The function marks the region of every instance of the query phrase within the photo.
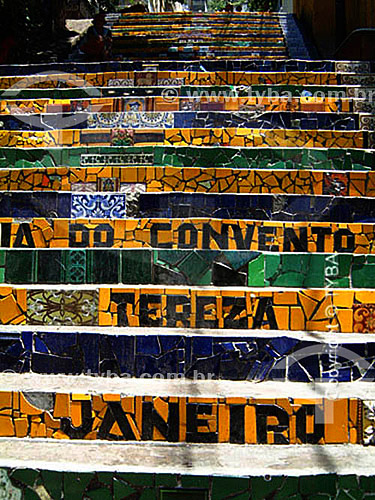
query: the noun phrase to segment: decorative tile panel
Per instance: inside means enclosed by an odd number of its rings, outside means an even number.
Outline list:
[[[73,218],[83,218],[87,217],[98,218],[126,218],[126,199],[125,195],[117,194],[73,194],[71,198],[71,214]]]

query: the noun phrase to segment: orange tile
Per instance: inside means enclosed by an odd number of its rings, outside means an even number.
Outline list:
[[[15,429],[13,424],[12,419],[10,416],[6,416],[0,415],[0,437],[11,437],[15,436]]]
[[[28,402],[25,397],[23,393],[21,391],[20,396],[20,412],[23,414],[33,416],[42,415],[44,411],[36,407]]]
[[[55,418],[65,417],[69,417],[70,415],[70,398],[69,394],[65,394],[57,393],[55,396],[55,401],[54,410],[53,414]]]

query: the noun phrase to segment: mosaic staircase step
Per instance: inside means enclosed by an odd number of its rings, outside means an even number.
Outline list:
[[[314,476],[288,477],[286,469],[283,476],[275,472],[273,476],[242,478],[228,476],[228,471],[220,476],[208,477],[188,474],[182,467],[183,475],[176,472],[180,462],[177,457],[176,471],[160,475],[153,470],[148,473],[140,472],[136,474],[122,470],[112,475],[107,472],[103,472],[99,465],[97,472],[72,472],[72,469],[62,470],[65,464],[59,463],[59,471],[50,472],[41,466],[37,469],[30,464],[29,469],[22,467],[3,468],[0,473],[4,489],[11,496],[11,500],[20,500],[22,494],[27,495],[30,491],[39,492],[43,490],[53,492],[57,498],[69,498],[83,499],[88,495],[102,498],[102,500],[117,500],[128,494],[137,494],[141,492],[141,499],[154,500],[167,497],[177,490],[178,494],[185,495],[193,500],[206,499],[206,492],[211,491],[216,498],[228,500],[232,494],[245,498],[255,494],[257,499],[267,492],[282,500],[291,496],[304,495],[307,500],[313,500],[317,492],[336,497],[348,494],[354,497],[366,494],[370,496],[373,492],[372,478],[364,475],[358,476],[348,475],[348,471],[345,475],[330,474]],[[202,470],[208,463],[201,457]],[[251,462],[251,466],[255,467],[254,460],[246,460],[246,463]],[[90,461],[94,454],[88,454]],[[30,486],[30,478],[35,482]]]
[[[26,76],[0,76],[0,89],[8,89],[12,88],[17,90],[29,88],[52,88],[59,87],[63,81],[66,87],[80,87],[84,86],[103,87],[118,85],[118,82],[125,82],[123,86],[157,86],[173,85],[173,83],[165,83],[176,81],[179,85],[206,86],[231,85],[235,86],[266,85],[316,85],[320,86],[351,85],[375,86],[375,74],[365,74],[351,73],[347,74],[324,72],[272,72],[262,73],[250,72],[214,71],[210,72],[204,71],[137,71],[120,71],[107,73],[71,73],[67,75],[52,74],[54,73]]]
[[[259,113],[266,112],[300,112],[303,119],[307,117],[305,112],[310,112],[319,118],[318,112],[331,113],[371,113],[375,109],[375,105],[363,99],[326,97],[327,98],[301,97],[235,97],[228,94],[228,98],[221,95],[215,96],[181,97],[143,96],[126,97],[81,99],[42,99],[2,100],[0,104],[0,115],[3,115],[5,120],[13,117],[17,120],[21,119],[32,124],[36,114],[71,113],[100,113],[106,117],[106,113],[120,113],[129,112],[136,113],[194,111],[209,111],[213,112],[234,111]],[[358,125],[358,118],[353,114],[354,119]],[[165,87],[160,94],[169,89]]]
[[[112,98],[125,96],[129,97],[159,97],[164,96],[164,100],[172,105],[177,102],[179,97],[193,99],[213,97],[215,101],[221,98],[225,101],[229,101],[238,97],[249,98],[273,99],[277,101],[280,97],[285,99],[302,98],[308,104],[316,100],[320,103],[326,100],[335,99],[339,104],[343,99],[354,98],[357,102],[358,110],[366,112],[373,109],[375,90],[373,83],[367,87],[359,85],[357,82],[333,86],[321,85],[285,84],[233,85],[217,85],[213,86],[205,85],[182,85],[177,78],[161,79],[162,85],[155,84],[152,80],[141,85],[134,85],[133,80],[123,79],[113,79],[110,86],[84,87],[79,85],[62,88],[55,87],[51,88],[22,88],[12,87],[0,91],[0,95],[4,100],[37,99],[62,99],[66,100],[75,99],[86,100],[90,98]],[[64,75],[61,77],[64,87],[68,77]]]
[[[190,110],[192,111],[144,112],[135,111],[115,113],[111,112],[91,113],[78,112],[74,113],[66,113],[36,114],[32,113],[2,116],[3,128],[7,130],[56,130],[64,128],[75,129],[170,129],[235,128],[273,130],[281,129],[296,130],[327,130],[340,131],[373,130],[375,123],[375,115],[347,113],[301,112],[278,111],[266,112],[260,110],[255,115],[254,111],[200,111]]]
[[[206,147],[140,146],[136,147],[116,146],[107,147],[97,146],[96,147],[30,148],[26,150],[21,148],[0,148],[0,167],[9,169],[16,168],[19,173],[44,173],[48,175],[54,172],[58,175],[64,175],[63,184],[68,191],[69,184],[75,181],[70,178],[72,173],[83,182],[95,182],[97,178],[118,178],[121,172],[131,172],[125,166],[131,166],[137,173],[136,166],[179,167],[181,179],[186,168],[194,167],[209,172],[209,168],[241,169],[244,176],[247,169],[256,170],[266,169],[273,170],[295,170],[348,171],[375,170],[375,155],[373,151],[357,149],[263,148]],[[89,180],[82,174],[86,172],[95,176]],[[18,173],[13,172],[12,180],[16,181]],[[137,182],[144,182],[141,177],[136,174]],[[153,171],[146,168],[147,176]],[[40,190],[42,185],[35,184]],[[66,167],[59,170],[54,167]],[[20,186],[21,190],[28,188]],[[5,177],[4,170],[1,175]]]
[[[148,452],[147,467],[159,446],[159,460],[169,443],[225,446],[228,450],[242,446],[304,444],[329,448],[361,450],[375,441],[373,381],[375,361],[375,270],[374,177],[375,63],[312,61],[293,16],[234,14],[146,14],[108,17],[114,36],[114,51],[127,61],[0,67],[0,191],[0,437],[0,455],[8,457],[7,446],[50,446],[49,438],[102,447],[119,440]],[[126,466],[135,471],[139,455],[128,448]]]
[[[66,392],[47,393],[9,392],[0,392],[0,399],[4,414],[0,415],[0,437],[70,439],[149,442],[153,441],[196,443],[223,443],[257,445],[346,444],[372,444],[365,431],[373,431],[374,423],[372,413],[373,401],[364,401],[354,398],[331,400],[323,398],[309,399],[295,398],[261,399],[241,397],[233,398],[228,397],[216,398],[191,397],[123,396],[119,394],[77,394]]]
[[[140,167],[136,166],[122,167],[92,167],[61,168],[17,168],[0,170],[0,191],[47,191],[56,190],[91,193],[96,192],[120,192],[127,194],[129,205],[143,192],[157,193],[175,191],[205,193],[230,193],[324,195],[363,197],[374,197],[374,172],[350,171],[268,170],[253,170],[220,168],[204,168],[158,167]]]
[[[262,382],[322,383],[323,391],[328,392],[331,383],[373,382],[375,373],[375,342],[349,342],[340,340],[340,344],[334,349],[327,343],[306,338],[300,339],[288,336],[272,337],[231,336],[227,334],[191,336],[177,332],[167,335],[148,334],[99,333],[95,331],[56,331],[35,329],[31,331],[5,331],[0,334],[0,372],[19,374],[72,375],[99,376],[110,379],[117,377],[124,379],[140,379],[169,380],[174,385],[180,380],[220,380]]]
[[[13,192],[0,195],[0,217],[21,218],[48,218],[61,219],[96,218],[100,219],[151,218],[191,218],[208,217],[228,219],[236,219],[302,222],[375,223],[375,199],[360,197],[353,199],[346,197],[290,195],[280,196],[276,195],[183,193],[122,193],[36,192],[31,193]]]
[[[99,249],[85,249],[69,250],[63,249],[39,250],[17,249],[0,250],[0,283],[9,284],[124,284],[182,285],[226,287],[231,286],[305,288],[372,288],[375,277],[375,255],[334,254],[276,253],[238,250],[234,251],[204,250]]]
[[[233,219],[190,218],[118,219],[93,218],[61,219],[39,218],[2,218],[0,222],[1,236],[0,240],[2,248],[128,248],[234,250],[246,250],[279,252],[344,253],[371,254],[375,253],[374,240],[375,225],[371,223],[288,222]]]
[[[112,286],[79,285],[54,288],[47,286],[40,288],[36,284],[27,287],[0,286],[0,325],[40,325],[101,327],[104,334],[106,327],[159,328],[195,329],[254,330],[279,332],[277,331],[348,333],[366,334],[374,333],[374,310],[375,290],[311,289],[294,289],[270,288],[266,290],[241,287],[223,288],[199,288],[168,285],[168,288],[156,288],[152,285]]]
[[[361,131],[300,130],[271,129],[223,128],[200,128],[190,129],[172,128],[168,129],[147,127],[142,129],[93,129],[32,131],[18,131],[0,130],[0,147],[41,148],[59,147],[106,146],[158,145],[173,146],[206,146],[259,147],[271,147],[346,148],[371,148],[375,142],[375,132]]]
[[[77,62],[69,61],[62,63],[57,62],[45,63],[33,63],[25,65],[0,65],[0,75],[5,76],[16,75],[29,75],[46,72],[69,73],[96,73],[124,71],[140,71],[144,70],[155,71],[155,68],[161,71],[198,71],[202,68],[207,71],[231,71],[264,72],[279,72],[283,71],[290,72],[313,72],[360,73],[375,73],[375,63],[370,61],[343,61],[288,59],[270,60],[256,60],[248,61],[241,59],[237,60],[215,59],[201,61],[157,60],[145,62],[141,60],[123,61],[87,62]]]

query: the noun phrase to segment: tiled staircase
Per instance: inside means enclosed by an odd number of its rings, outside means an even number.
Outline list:
[[[114,35],[114,52],[124,61],[0,67],[1,108],[0,153],[0,383],[0,467],[8,499],[171,499],[278,498],[351,498],[374,492],[372,479],[355,477],[373,475],[374,431],[375,295],[375,234],[374,77],[372,63],[310,60],[293,17],[280,14],[173,14],[108,16]],[[310,480],[278,477],[328,473],[340,474]]]

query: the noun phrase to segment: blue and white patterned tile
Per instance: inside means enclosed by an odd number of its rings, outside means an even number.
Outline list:
[[[129,129],[146,128],[174,128],[174,114],[171,112],[146,112],[132,110],[134,111],[122,112],[111,112],[95,113],[88,115],[87,122],[88,128],[125,128]]]
[[[72,194],[71,214],[72,218],[126,218],[126,194]]]

